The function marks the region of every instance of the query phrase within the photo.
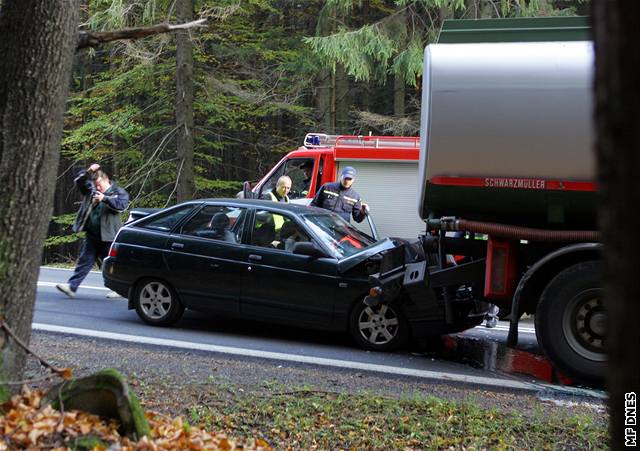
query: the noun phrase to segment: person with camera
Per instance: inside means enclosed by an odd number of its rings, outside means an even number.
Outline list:
[[[73,227],[74,232],[84,231],[86,234],[77,264],[72,275],[66,284],[57,284],[56,288],[70,298],[74,298],[78,287],[90,271],[96,261],[101,262],[108,254],[110,246],[122,224],[120,214],[128,207],[129,201],[128,193],[111,180],[105,171],[101,169],[99,164],[94,163],[86,170],[82,170],[73,181],[83,197]],[[108,293],[106,297],[116,297],[116,293]]]

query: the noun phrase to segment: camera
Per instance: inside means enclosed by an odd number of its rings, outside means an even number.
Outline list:
[[[87,178],[84,182],[84,184],[85,192],[90,193],[90,197],[93,198],[96,194],[100,193],[95,184],[94,181],[89,178]]]
[[[79,188],[81,192],[85,195],[90,195],[93,199],[98,193],[102,193],[97,187],[94,179],[98,170],[94,171],[90,170],[81,170],[78,174],[74,180],[74,182]]]

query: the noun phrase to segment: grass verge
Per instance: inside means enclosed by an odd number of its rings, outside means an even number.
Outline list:
[[[217,393],[209,393],[206,402],[188,408],[188,421],[211,430],[221,431],[239,438],[250,437],[262,438],[277,449],[430,449],[605,449],[609,440],[605,421],[597,423],[590,417],[585,415],[551,415],[540,412],[526,415],[483,408],[473,401],[463,402],[447,401],[433,397],[416,395],[397,399],[368,393],[348,394],[306,390],[271,392],[265,395],[244,395],[227,389]]]

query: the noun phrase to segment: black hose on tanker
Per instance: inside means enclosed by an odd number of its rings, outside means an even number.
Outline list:
[[[456,218],[446,217],[438,220],[429,220],[428,225],[434,229],[450,231],[465,231],[485,234],[491,236],[510,239],[525,240],[539,242],[596,242],[600,241],[600,232],[596,231],[573,231],[551,230],[531,228],[504,224],[474,221]]]

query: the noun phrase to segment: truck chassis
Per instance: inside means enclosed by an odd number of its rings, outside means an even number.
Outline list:
[[[606,352],[607,317],[600,282],[602,245],[596,242],[571,242],[564,233],[553,240],[553,234],[544,241],[527,240],[536,229],[511,228],[510,232],[488,235],[456,228],[453,218],[428,221],[429,231],[416,243],[404,245],[410,248],[419,247],[423,254],[420,259],[407,250],[392,250],[383,256],[379,272],[369,277],[372,289],[365,302],[372,304],[390,302],[400,296],[408,296],[414,300],[435,295],[444,312],[444,328],[448,330],[463,330],[476,324],[483,307],[491,303],[499,306],[503,314],[508,314],[510,318],[508,345],[514,348],[517,344],[518,324],[523,313],[535,314],[537,342],[556,368],[578,382],[597,384],[603,381],[607,359]],[[579,234],[573,239],[581,239]]]

